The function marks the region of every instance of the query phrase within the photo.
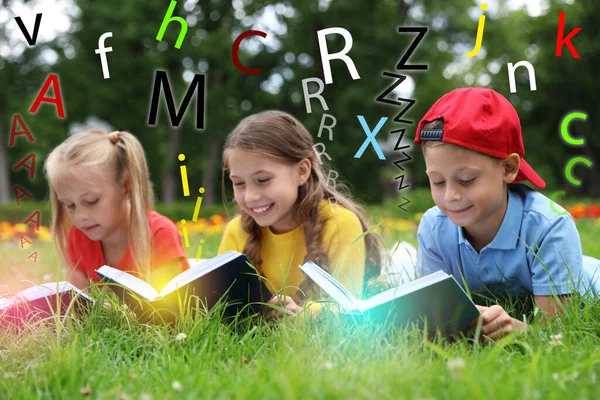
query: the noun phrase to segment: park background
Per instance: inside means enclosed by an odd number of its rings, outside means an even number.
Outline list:
[[[519,112],[526,151],[525,158],[546,181],[545,195],[565,191],[558,200],[576,219],[585,254],[600,258],[600,210],[595,204],[600,194],[600,137],[595,132],[600,112],[598,67],[599,11],[592,1],[488,1],[482,49],[474,58],[464,55],[474,47],[481,1],[461,0],[350,1],[324,0],[265,1],[259,0],[178,1],[173,14],[185,18],[189,27],[180,49],[173,48],[180,31],[177,22],[170,23],[162,42],[155,39],[170,1],[0,0],[0,272],[0,294],[63,278],[62,267],[51,245],[48,193],[42,165],[49,152],[70,134],[93,127],[130,131],[139,138],[145,149],[158,202],[157,210],[175,220],[191,218],[198,187],[206,188],[199,222],[190,227],[191,243],[206,239],[203,257],[213,257],[227,219],[233,215],[230,186],[225,178],[226,200],[222,197],[221,154],[226,135],[247,115],[270,109],[286,110],[305,124],[316,142],[323,142],[331,159],[325,163],[364,205],[388,248],[401,239],[416,245],[416,231],[421,214],[432,204],[420,149],[411,144],[417,122],[438,97],[458,87],[489,87],[505,95]],[[157,339],[141,336],[148,349],[140,350],[131,341],[139,340],[140,330],[119,319],[115,329],[92,323],[58,336],[44,332],[16,340],[2,336],[0,372],[5,374],[0,389],[21,398],[44,395],[60,398],[60,393],[85,394],[91,385],[92,396],[143,397],[149,381],[158,380],[155,397],[176,396],[181,384],[187,389],[198,383],[187,365],[193,347],[209,339],[221,345],[203,351],[204,362],[216,365],[218,380],[202,375],[208,391],[218,397],[219,385],[230,385],[225,370],[232,367],[240,377],[270,382],[253,385],[254,393],[228,388],[228,398],[252,396],[295,398],[312,380],[355,381],[347,386],[321,383],[308,390],[312,397],[389,395],[400,382],[420,381],[403,395],[439,398],[468,394],[496,398],[516,396],[551,398],[570,391],[584,398],[598,388],[600,319],[597,307],[585,318],[567,313],[562,323],[542,329],[516,349],[514,339],[495,349],[475,352],[469,347],[436,348],[427,341],[362,344],[373,332],[353,334],[355,339],[343,344],[329,331],[311,344],[298,339],[293,328],[282,328],[281,337],[269,337],[271,327],[258,327],[263,341],[249,337],[245,351],[236,348],[241,339],[203,321],[187,331],[189,348],[181,351],[172,331],[161,329]],[[322,93],[330,110],[311,99],[312,113],[306,111],[301,80],[311,77],[324,79],[316,31],[341,26],[352,34],[353,44],[349,53],[361,78],[354,81],[343,61],[331,61],[333,80]],[[195,94],[179,127],[172,127],[162,93],[156,126],[147,124],[156,70],[166,70],[177,108],[195,74],[206,74],[205,128],[196,129]],[[35,114],[28,111],[50,73],[58,75],[66,118],[58,118],[55,106],[43,103]],[[427,71],[396,70],[396,66],[416,35],[398,33],[398,27],[426,26],[429,30],[407,63],[428,65]],[[394,82],[385,71],[409,77],[388,96],[416,100],[402,118],[413,124],[392,122],[402,108],[375,101]],[[360,159],[352,158],[367,137],[356,116],[363,115],[371,130],[382,117],[389,118],[376,137],[388,159],[380,160],[370,144]],[[292,379],[297,367],[283,368],[279,380],[261,369],[272,363],[287,365],[290,355],[283,350],[269,357],[263,348],[302,348],[290,358],[303,366],[303,378]],[[582,30],[571,40],[581,58],[574,58],[565,45],[560,58],[555,55],[559,12],[566,12],[565,35],[578,26]],[[230,53],[234,38],[249,29],[265,31],[268,37],[249,36],[240,46],[240,62],[250,68],[260,68],[261,74],[249,75],[235,67]],[[570,123],[571,137],[585,139],[585,146],[568,145],[560,136],[560,120],[573,111],[587,113],[587,119]],[[510,93],[507,64],[526,60],[534,66],[537,90],[531,91],[526,67],[516,69],[517,93]],[[13,147],[7,146],[14,114],[19,114],[36,140],[33,144],[20,135]],[[36,13],[43,13],[37,44],[29,47],[14,18],[19,15],[31,34]],[[236,362],[241,356],[258,363],[260,369],[246,372],[214,359],[234,351]],[[122,358],[124,366],[101,354],[84,362],[80,353],[89,336],[96,339],[97,349]],[[403,157],[393,149],[399,136],[389,131],[407,128],[400,145],[412,145],[406,152],[413,158],[399,171],[392,162]],[[94,52],[103,33],[114,33],[105,43],[111,79],[103,79],[99,56]],[[564,166],[576,155],[593,161],[590,168],[580,164],[572,172],[582,183],[577,187],[566,180]],[[161,376],[151,369],[163,367],[161,359],[151,355],[153,345],[181,363]],[[508,387],[491,384],[483,388],[474,383],[479,377],[469,369],[479,370],[514,384]],[[191,196],[183,197],[177,155],[185,152]],[[35,179],[29,179],[28,170],[11,168],[33,151],[36,155]],[[337,119],[331,142],[327,131],[316,137],[324,112]],[[329,53],[340,51],[345,43],[338,34],[327,38]],[[39,231],[22,221],[39,209],[42,226]],[[22,198],[17,207],[12,187],[23,186],[34,198]],[[511,357],[519,359],[513,372],[498,372],[498,366]],[[421,378],[426,369],[410,369],[416,363],[439,375],[431,385]],[[404,173],[410,188],[399,191],[396,177]],[[333,341],[341,354],[324,356]],[[524,371],[544,370],[515,383]],[[326,366],[323,374],[310,368],[311,362]],[[373,382],[385,376],[388,383],[373,387]],[[391,354],[404,360],[405,366],[397,366]],[[194,245],[186,250],[191,258],[197,253]],[[568,336],[565,325],[580,333]],[[312,351],[321,354],[318,361],[309,357]],[[105,337],[103,329],[110,329],[113,340]],[[33,242],[21,246],[21,235]],[[402,211],[403,196],[411,201]],[[117,370],[116,378],[104,371]],[[561,344],[547,350],[551,341]],[[37,251],[37,261],[27,257]],[[200,338],[190,332],[204,332]]]

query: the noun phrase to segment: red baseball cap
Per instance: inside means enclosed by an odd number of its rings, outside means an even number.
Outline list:
[[[518,174],[514,182],[527,180],[540,189],[546,186],[543,180],[524,159],[524,148],[519,117],[511,103],[503,96],[494,90],[482,88],[458,88],[446,94],[436,101],[420,121],[417,128],[414,142],[420,146],[422,141],[439,141],[450,143],[498,158],[504,158],[513,153],[517,153],[520,157],[520,166]],[[423,129],[423,125],[438,119],[442,119],[444,123],[443,129]]]

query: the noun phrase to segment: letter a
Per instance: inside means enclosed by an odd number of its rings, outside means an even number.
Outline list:
[[[37,261],[37,257],[38,253],[36,252],[32,253],[28,258],[29,259],[33,257],[34,259],[35,264]]]
[[[15,185],[13,189],[14,189],[14,193],[16,201],[17,206],[21,205],[20,204],[20,199],[24,197],[28,197],[28,198],[32,199],[33,197],[27,190],[18,185]]]
[[[31,214],[23,223],[26,225],[30,222],[34,222],[36,231],[39,231],[40,223],[40,211],[38,210]],[[37,215],[37,219],[36,217]]]
[[[63,105],[58,78],[57,74],[50,74],[44,84],[29,111],[31,113],[36,113],[39,106],[41,102],[45,102],[55,104],[57,108],[57,113],[59,118],[65,118],[64,108]],[[55,98],[46,97],[44,96],[49,88],[52,84],[54,91]]]
[[[22,118],[19,114],[15,114],[13,117],[10,137],[9,142],[9,147],[13,147],[15,140],[16,136],[22,135],[26,135],[30,143],[36,142],[35,140],[29,131],[24,122]],[[17,121],[23,130],[16,131],[17,126]]]
[[[24,244],[25,243],[32,244],[32,242],[28,240],[25,236],[21,236],[20,238],[21,248],[23,248]]]
[[[36,156],[34,153],[30,153],[27,157],[22,160],[11,169],[15,170],[15,171],[22,167],[28,169],[29,171],[29,175],[30,179],[34,179],[35,173],[35,168]],[[31,165],[26,164],[31,158]]]

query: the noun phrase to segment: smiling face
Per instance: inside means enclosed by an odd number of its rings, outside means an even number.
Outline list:
[[[91,240],[105,241],[127,232],[128,218],[130,207],[125,181],[119,184],[108,177],[103,177],[89,167],[83,167],[77,166],[77,174],[69,173],[55,189],[57,197],[69,218],[73,226],[80,230]]]
[[[298,225],[294,210],[294,206],[298,198],[298,188],[309,178],[311,168],[310,161],[306,159],[292,165],[277,161],[263,154],[240,150],[231,150],[226,158],[233,187],[235,200],[241,211],[250,215],[260,227],[270,227],[274,233],[283,233],[295,229]]]
[[[492,239],[499,228],[505,213],[507,202],[507,194],[505,184],[513,182],[518,171],[519,157],[515,152],[505,159],[497,161],[487,156],[452,145],[429,146],[424,153],[426,166],[433,200],[443,213],[449,217],[454,224],[465,228],[467,232],[492,233]]]

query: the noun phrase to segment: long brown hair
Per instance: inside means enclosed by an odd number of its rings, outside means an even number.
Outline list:
[[[307,252],[304,262],[311,260],[330,272],[331,269],[328,258],[322,247],[324,221],[319,209],[320,202],[324,199],[333,201],[354,213],[360,221],[363,232],[367,231],[370,225],[360,205],[342,192],[348,190],[342,185],[328,186],[326,171],[319,161],[318,156],[313,146],[312,136],[298,120],[285,112],[270,110],[249,116],[242,120],[230,134],[224,147],[222,177],[224,194],[225,172],[229,170],[228,163],[230,153],[234,150],[244,150],[262,154],[283,163],[294,164],[306,158],[311,162],[310,178],[299,188],[298,198],[294,206],[295,212],[304,228]],[[238,208],[241,218],[243,229],[250,235],[243,252],[260,272],[262,261],[260,257],[261,229],[251,216]],[[372,231],[364,236],[366,246],[365,281],[379,275],[385,252],[380,238]],[[306,279],[301,285],[299,293],[307,292],[309,285]]]
[[[129,243],[131,254],[137,270],[146,280],[150,280],[151,244],[152,237],[146,213],[154,209],[154,196],[144,150],[135,136],[127,132],[112,132],[108,134],[96,130],[75,134],[67,139],[53,150],[46,159],[44,168],[49,184],[52,215],[52,227],[55,245],[64,263],[69,263],[66,254],[68,232],[71,225],[68,215],[59,200],[55,189],[58,183],[64,180],[65,176],[79,166],[93,167],[95,173],[106,175],[118,182],[126,175],[130,179],[131,189],[131,204],[129,226]]]

